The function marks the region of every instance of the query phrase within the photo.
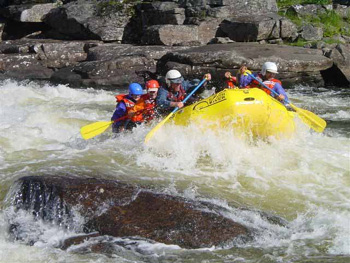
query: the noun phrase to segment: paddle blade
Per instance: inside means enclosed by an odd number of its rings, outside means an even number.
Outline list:
[[[148,142],[154,135],[157,131],[159,129],[163,126],[174,113],[173,112],[171,113],[164,119],[159,123],[149,132],[145,138],[144,142],[147,144]]]
[[[85,126],[81,128],[80,132],[82,136],[85,140],[87,140],[96,136],[102,133],[109,128],[109,126],[115,121],[99,121]]]
[[[327,124],[326,121],[315,114],[311,112],[304,109],[299,108],[292,104],[289,105],[299,114],[299,116],[304,123],[317,132],[323,132]]]

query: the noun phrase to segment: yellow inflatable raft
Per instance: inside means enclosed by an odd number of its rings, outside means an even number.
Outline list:
[[[260,89],[254,88],[252,89],[226,89],[207,98],[199,101],[194,104],[185,107],[181,109],[174,114],[173,122],[177,125],[186,125],[193,123],[216,129],[228,128],[233,127],[237,134],[250,134],[256,137],[261,137],[276,136],[278,137],[291,135],[295,129],[295,121],[294,123],[295,112],[288,111],[284,105]]]

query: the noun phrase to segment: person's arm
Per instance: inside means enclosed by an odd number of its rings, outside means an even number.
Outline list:
[[[239,87],[242,88],[247,87],[254,79],[248,74],[244,72],[248,71],[251,75],[251,73],[246,66],[242,66],[239,70],[237,76],[237,80],[239,80]],[[254,76],[257,76],[257,73],[253,73]]]
[[[280,83],[276,83],[273,88],[273,92],[274,91],[278,94],[277,96],[274,92],[272,95],[279,100],[285,104],[285,100],[288,100],[288,97],[284,89]]]
[[[114,112],[112,116],[111,121],[113,121],[120,118],[125,116],[127,112],[125,103],[122,101],[118,103]]]

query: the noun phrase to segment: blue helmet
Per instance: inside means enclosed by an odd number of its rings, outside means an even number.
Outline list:
[[[129,94],[132,95],[143,95],[143,90],[140,84],[136,83],[131,83],[129,86]]]

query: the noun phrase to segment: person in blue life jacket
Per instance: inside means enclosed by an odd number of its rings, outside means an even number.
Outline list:
[[[240,77],[239,78],[239,88],[260,88],[273,97],[285,104],[288,97],[282,85],[281,81],[274,78],[278,72],[277,65],[273,62],[265,62],[262,67],[261,73],[252,73],[248,70],[246,66],[243,65],[239,70]],[[260,80],[268,87],[275,92],[271,92],[269,89],[267,89],[252,77],[248,74],[252,74],[255,77]],[[274,94],[277,93],[278,95]]]
[[[142,120],[138,120],[139,115],[135,114],[135,106],[136,104],[144,93],[141,85],[137,83],[131,83],[129,86],[129,93],[125,94],[117,95],[116,98],[117,103],[116,108],[112,116],[111,121],[116,121],[112,125],[113,132],[117,133],[126,130],[130,130],[139,122]]]
[[[182,108],[184,105],[183,101],[188,93],[190,93],[200,82],[199,78],[192,81],[184,80],[184,79],[179,71],[172,69],[167,72],[165,78],[165,84],[159,89],[158,94],[156,99],[157,109],[161,112],[166,113],[172,111],[175,107]],[[208,80],[211,80],[211,74],[208,73],[203,76]],[[194,97],[187,102],[192,103],[196,100]]]

